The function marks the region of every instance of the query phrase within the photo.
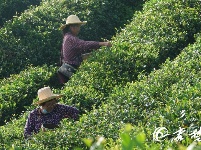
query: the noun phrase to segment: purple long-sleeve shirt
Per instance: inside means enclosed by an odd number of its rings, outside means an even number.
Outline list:
[[[64,35],[62,47],[63,58],[62,62],[65,62],[71,65],[73,65],[79,67],[82,61],[83,61],[81,56],[82,54],[91,52],[93,50],[100,48],[99,43],[100,42],[92,41],[85,41],[80,39],[76,36],[75,36],[68,32]]]
[[[50,113],[46,114],[42,114],[39,107],[31,111],[26,122],[26,124],[24,130],[24,137],[26,138],[30,137],[33,133],[38,133],[40,130],[43,124],[52,124],[59,125],[61,120],[65,118],[70,118],[74,120],[77,120],[79,116],[79,110],[74,107],[69,106],[60,104],[56,104],[56,105],[52,111]]]

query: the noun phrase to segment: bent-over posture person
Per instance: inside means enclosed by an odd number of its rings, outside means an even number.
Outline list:
[[[39,107],[31,111],[26,122],[26,124],[24,130],[24,136],[26,139],[30,137],[34,132],[35,134],[37,133],[41,130],[43,131],[44,128],[42,127],[51,128],[55,128],[59,126],[61,120],[65,118],[70,118],[74,120],[77,120],[79,117],[79,111],[75,107],[67,106],[69,105],[58,104],[57,102],[61,95],[57,94],[53,94],[50,88],[51,87],[45,87],[38,90],[38,95],[39,101],[35,104],[39,105]]]
[[[88,54],[94,50],[98,49],[102,46],[112,47],[111,46],[113,45],[109,42],[105,42],[91,41],[85,41],[78,38],[78,33],[79,35],[81,25],[87,24],[86,23],[86,21],[80,21],[80,19],[75,15],[70,15],[66,20],[66,24],[60,27],[62,28],[60,28],[63,32],[63,40],[61,52],[61,63],[64,64],[64,63],[70,68],[67,70],[70,70],[69,77],[67,74],[66,76],[62,74],[62,73],[58,71],[58,74],[61,85],[62,84],[66,83],[69,79],[74,72],[75,74],[76,69],[78,69],[82,62],[84,58],[84,54]]]

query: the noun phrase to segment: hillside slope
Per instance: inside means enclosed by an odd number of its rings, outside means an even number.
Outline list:
[[[0,56],[1,60],[0,79],[8,77],[12,74],[16,74],[25,69],[27,65],[31,64],[35,66],[47,64],[48,65],[58,65],[60,56],[60,52],[62,40],[62,34],[59,28],[63,23],[64,25],[66,19],[70,14],[74,14],[78,15],[80,19],[88,21],[86,25],[80,35],[83,39],[87,40],[101,40],[101,38],[109,38],[115,34],[115,28],[119,28],[123,26],[132,17],[134,9],[139,9],[138,7],[144,3],[139,0],[134,2],[135,5],[131,5],[130,3],[126,3],[122,0],[115,1],[115,2],[107,0],[102,1],[96,0],[90,0],[92,1],[84,0],[80,1],[70,0],[66,1],[66,0],[52,0],[48,1],[44,1],[37,7],[32,7],[24,12],[20,16],[13,19],[13,20],[6,23],[3,28],[0,29]],[[107,26],[103,26],[99,23],[107,24]],[[136,8],[132,7],[134,6],[139,6]]]
[[[201,30],[200,28],[201,20],[200,16],[201,12],[201,3],[189,0],[184,2],[173,0],[151,0],[144,5],[143,11],[134,15],[131,23],[115,36],[112,41],[114,46],[110,49],[101,49],[83,64],[80,69],[66,85],[61,89],[55,89],[55,93],[62,93],[64,96],[60,102],[70,105],[74,105],[81,110],[81,117],[79,121],[64,120],[61,128],[53,132],[41,132],[28,141],[24,141],[23,136],[23,128],[29,111],[25,112],[18,120],[14,120],[6,125],[0,128],[0,142],[2,148],[11,148],[9,147],[28,149],[72,149],[79,146],[83,149],[89,149],[83,142],[83,138],[96,138],[103,135],[107,140],[107,144],[105,149],[121,149],[121,140],[119,136],[122,127],[127,123],[131,123],[134,127],[131,134],[135,137],[139,133],[144,132],[146,135],[146,142],[143,146],[143,149],[167,149],[171,147],[178,149],[178,141],[176,141],[176,133],[180,128],[185,129],[185,138],[179,142],[187,146],[195,139],[190,136],[191,133],[200,127],[200,85],[201,65],[200,61],[201,53]],[[160,142],[156,143],[153,139],[153,133],[157,127],[165,127],[173,137],[167,137]],[[31,106],[27,110],[35,108]]]
[[[38,41],[43,42],[47,40],[48,42],[52,37],[54,41],[54,39],[57,34],[53,34],[54,31],[59,32],[54,28],[53,23],[50,25],[46,24],[47,20],[55,19],[55,15],[59,15],[57,10],[61,7],[64,9],[58,11],[65,11],[67,13],[79,11],[80,7],[91,9],[90,14],[87,14],[88,16],[87,20],[91,20],[95,17],[97,20],[99,17],[94,16],[94,13],[104,11],[104,9],[109,9],[111,4],[114,11],[109,13],[106,12],[102,13],[101,19],[105,21],[110,18],[106,15],[112,15],[117,9],[117,8],[121,7],[121,13],[117,13],[119,14],[113,18],[115,21],[111,23],[106,27],[102,27],[101,29],[113,28],[113,31],[109,30],[105,33],[97,29],[96,33],[92,32],[88,29],[96,24],[85,26],[82,36],[83,35],[87,36],[91,34],[96,34],[96,37],[99,37],[103,35],[110,36],[113,32],[117,26],[122,25],[131,14],[133,14],[133,9],[137,10],[141,8],[143,3],[142,1],[129,2],[122,4],[121,0],[115,2],[115,6],[111,1],[105,1],[105,3],[98,1],[89,1],[82,1],[83,5],[81,6],[76,5],[82,2],[80,1],[61,1],[60,5],[56,5],[56,9],[54,6],[54,1],[41,3],[41,6],[36,7],[29,10],[21,16],[15,19],[14,23],[8,23],[6,27],[1,30],[0,38],[2,36],[3,41],[1,41],[8,50],[4,50],[0,51],[2,59],[2,65],[0,70],[8,75],[12,72],[18,71],[26,66],[26,69],[22,71],[18,74],[14,74],[10,75],[10,77],[0,81],[1,89],[0,87],[1,95],[0,99],[1,105],[1,110],[0,125],[4,124],[6,120],[7,122],[14,115],[16,116],[22,112],[27,106],[31,105],[32,101],[35,96],[36,89],[42,85],[52,86],[56,88],[58,87],[58,80],[56,74],[56,67],[53,58],[54,56],[56,58],[55,52],[58,53],[58,50],[53,52],[51,48],[46,51],[40,50],[40,53],[37,53],[36,47],[39,46],[41,49],[41,45],[37,45]],[[46,27],[50,31],[47,36],[50,37],[41,41],[41,39],[45,38],[44,34]],[[6,32],[2,32],[9,28],[14,31],[9,33],[6,37]],[[51,62],[45,59],[42,55],[48,56],[46,54],[50,55]],[[29,47],[34,47],[33,51],[23,51],[22,49],[31,48]],[[15,41],[17,37],[18,39],[15,47],[9,41]],[[40,23],[36,20],[44,17],[44,22]],[[125,8],[127,13],[127,17],[125,15],[122,21],[121,17],[123,12],[124,16],[125,14]],[[32,43],[25,43],[28,38]],[[10,53],[13,49],[17,55]],[[71,10],[66,10],[67,6],[73,9]],[[40,29],[40,31],[32,30],[32,28]],[[119,24],[115,23],[120,18]],[[31,21],[32,22],[27,21],[28,17]],[[51,37],[48,36],[51,31]],[[33,68],[37,70],[34,73]],[[46,70],[47,74],[43,75]],[[26,58],[30,56],[30,60]],[[36,64],[32,64],[34,60]],[[30,36],[25,34],[30,33]],[[52,52],[48,54],[49,50]],[[81,15],[85,15],[86,12]],[[57,21],[55,24],[59,24]],[[27,28],[28,31],[24,30]],[[100,32],[102,34],[97,34]],[[27,64],[24,62],[27,61]],[[135,8],[131,8],[135,6]],[[110,34],[106,33],[110,32]],[[36,35],[36,37],[32,35]],[[1,75],[3,76],[3,72]],[[49,16],[48,18],[47,13]],[[43,36],[40,38],[38,37]],[[53,63],[52,65],[49,64]],[[26,54],[27,52],[28,56]]]
[[[201,20],[200,16],[201,12],[200,7],[201,3],[186,1],[185,3],[173,0],[171,1],[153,1],[147,2],[144,6],[143,11],[135,14],[132,21],[118,34],[112,39],[113,47],[110,49],[106,48],[102,48],[100,52],[96,53],[85,62],[82,65],[79,70],[66,85],[64,91],[64,99],[68,99],[67,103],[72,103],[79,104],[80,111],[89,111],[93,104],[98,105],[102,102],[104,102],[115,86],[123,86],[128,82],[135,82],[139,75],[142,74],[146,75],[155,70],[159,69],[161,64],[168,59],[173,60],[185,47],[194,42],[194,34],[201,32]]]

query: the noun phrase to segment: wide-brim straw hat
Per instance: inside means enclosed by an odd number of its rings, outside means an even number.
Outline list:
[[[66,24],[61,26],[60,29],[63,30],[67,25],[74,24],[78,24],[83,25],[87,23],[87,21],[79,21],[81,20],[77,17],[79,16],[73,15],[69,15],[71,16],[68,16],[66,20]]]
[[[60,94],[53,94],[52,89],[51,91],[50,87],[45,87],[38,90],[38,95],[39,101],[34,104],[38,104],[39,105],[45,102],[49,101],[56,98],[57,99],[63,96]]]

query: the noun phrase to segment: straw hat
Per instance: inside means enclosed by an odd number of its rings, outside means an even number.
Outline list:
[[[55,94],[53,94],[50,88],[51,87],[45,87],[38,90],[38,95],[39,101],[34,104],[37,104],[39,105],[45,102],[49,101],[55,98],[59,98],[63,95]]]
[[[66,24],[61,26],[60,29],[63,30],[67,25],[74,24],[81,24],[82,25],[87,23],[87,21],[80,21],[80,19],[75,15],[71,15],[67,17],[69,18],[66,19]]]

